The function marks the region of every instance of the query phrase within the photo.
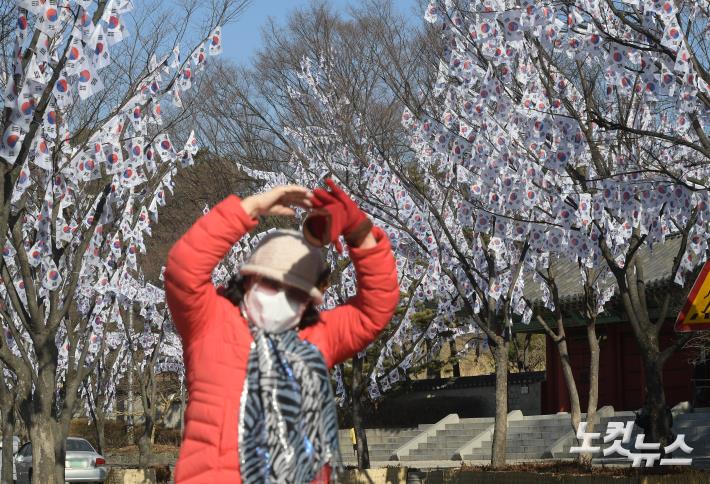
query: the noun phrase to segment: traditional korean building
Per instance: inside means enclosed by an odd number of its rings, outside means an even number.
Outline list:
[[[618,298],[614,297],[605,305],[605,312],[597,318],[596,331],[600,346],[599,397],[598,407],[611,404],[616,410],[636,410],[642,406],[644,397],[644,372],[640,352],[630,324]],[[566,336],[571,364],[579,392],[582,411],[587,409],[590,355],[585,322],[581,316],[583,292],[581,277],[575,263],[563,262],[556,267],[555,274],[563,308]],[[694,278],[689,278],[684,289],[674,284],[671,269],[681,241],[677,236],[649,251],[646,247],[640,248],[639,255],[643,266],[651,319],[658,318],[663,297],[670,291],[672,295],[671,304],[660,334],[663,349],[675,338],[674,323]],[[699,356],[688,350],[680,350],[670,357],[664,367],[663,377],[666,397],[669,407],[685,400],[699,406],[710,406],[710,395],[707,388],[710,377],[710,364],[692,364]],[[548,335],[546,347],[546,377],[541,390],[541,413],[553,413],[570,410],[569,397],[563,377],[560,357],[555,343]],[[529,325],[516,324],[515,331],[546,333],[534,317]],[[529,299],[539,302],[542,294],[530,283],[525,290]]]

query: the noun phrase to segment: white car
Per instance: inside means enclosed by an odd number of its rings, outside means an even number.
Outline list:
[[[12,450],[13,456],[18,452],[20,445],[20,438],[17,436],[13,436],[13,448]],[[16,469],[13,460],[13,480],[16,480]],[[2,459],[0,456],[0,474],[1,476],[2,466]],[[0,438],[0,455],[1,457],[2,447],[2,441]]]
[[[106,460],[97,452],[86,439],[69,437],[66,442],[65,477],[66,482],[81,482],[102,483],[107,476]],[[15,458],[16,478],[17,484],[32,483],[32,444],[29,442],[23,445]]]

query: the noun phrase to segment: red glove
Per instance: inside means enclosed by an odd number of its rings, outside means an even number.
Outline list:
[[[313,208],[304,223],[303,232],[306,239],[311,243],[318,246],[334,243],[337,250],[342,254],[342,247],[338,239],[342,233],[349,246],[358,247],[371,230],[373,225],[371,221],[352,199],[330,179],[325,179],[330,191],[319,188],[313,190],[314,197]]]

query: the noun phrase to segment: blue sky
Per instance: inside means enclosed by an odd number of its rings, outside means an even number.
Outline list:
[[[244,63],[248,62],[261,45],[261,30],[270,16],[278,22],[284,22],[293,9],[310,6],[311,0],[254,0],[237,20],[224,27],[223,34],[224,57],[238,63]],[[395,0],[394,4],[401,12],[412,15],[414,19],[417,0]],[[353,3],[347,0],[327,0],[326,3],[333,5],[336,11],[346,14],[348,5]]]

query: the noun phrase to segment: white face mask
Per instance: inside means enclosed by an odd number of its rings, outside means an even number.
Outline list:
[[[247,292],[244,298],[244,305],[249,321],[268,333],[279,333],[294,328],[299,323],[307,304],[294,301],[288,297],[283,289],[275,290],[256,282]]]

